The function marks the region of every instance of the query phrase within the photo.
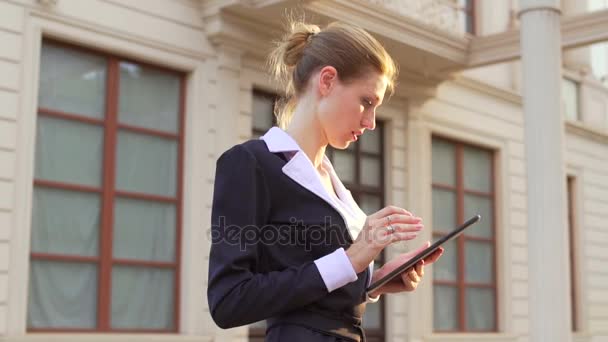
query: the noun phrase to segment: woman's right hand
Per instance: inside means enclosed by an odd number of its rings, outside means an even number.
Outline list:
[[[363,272],[384,248],[394,242],[411,240],[415,238],[420,230],[424,227],[422,223],[422,219],[413,215],[405,209],[394,206],[388,206],[369,216],[368,216],[362,230],[352,245],[345,251],[357,273]],[[388,228],[389,224],[395,229],[392,234]]]

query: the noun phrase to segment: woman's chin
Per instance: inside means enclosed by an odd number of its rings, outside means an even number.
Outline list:
[[[347,141],[344,145],[342,149],[346,149],[350,146],[351,142],[352,141]]]
[[[344,142],[340,142],[336,144],[337,143],[330,143],[329,145],[334,148],[340,150],[344,150],[348,148],[351,142],[350,141],[346,141]]]

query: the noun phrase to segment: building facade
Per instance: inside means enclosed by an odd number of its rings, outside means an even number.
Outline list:
[[[440,236],[473,213],[481,213],[484,222],[450,245],[441,261],[428,269],[422,285],[415,292],[388,296],[368,307],[364,323],[371,341],[532,341],[538,327],[530,313],[551,316],[553,308],[535,305],[539,282],[530,278],[530,258],[537,258],[531,215],[555,215],[564,226],[543,228],[568,242],[554,256],[564,268],[559,279],[548,278],[541,290],[554,297],[568,319],[553,325],[568,328],[563,341],[608,342],[608,47],[600,42],[608,40],[608,2],[564,0],[550,11],[561,17],[561,112],[548,113],[561,127],[561,146],[557,151],[563,169],[537,168],[532,173],[563,177],[563,210],[531,213],[528,152],[541,143],[525,133],[530,121],[523,99],[528,90],[521,74],[527,51],[519,46],[520,18],[530,10],[516,1],[444,0],[381,1],[377,0],[0,0],[0,341],[262,341],[264,323],[224,331],[213,324],[206,299],[211,205],[216,159],[233,145],[260,135],[273,125],[272,107],[281,90],[266,73],[265,58],[273,40],[280,36],[287,12],[294,11],[321,25],[338,19],[361,26],[380,39],[401,66],[396,93],[377,111],[378,128],[345,151],[329,150],[328,156],[362,208],[370,214],[388,203],[403,207],[424,218],[425,229],[416,240],[387,248],[377,264]],[[541,157],[550,165],[554,154]],[[566,284],[557,288],[552,279]]]

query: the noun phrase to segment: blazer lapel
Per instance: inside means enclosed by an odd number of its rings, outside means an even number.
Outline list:
[[[306,155],[302,151],[298,151],[282,168],[283,173],[305,188],[312,192],[332,206],[340,213],[340,209],[336,206],[334,202],[330,197],[327,191],[323,186],[311,162]]]

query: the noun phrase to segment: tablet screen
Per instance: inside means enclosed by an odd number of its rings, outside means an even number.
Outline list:
[[[482,216],[476,215],[466,221],[459,227],[449,233],[415,256],[402,265],[398,267],[382,278],[374,283],[366,290],[368,294],[376,290],[399,275],[413,267],[416,263],[430,255],[443,244],[459,236],[464,230],[480,220]]]

